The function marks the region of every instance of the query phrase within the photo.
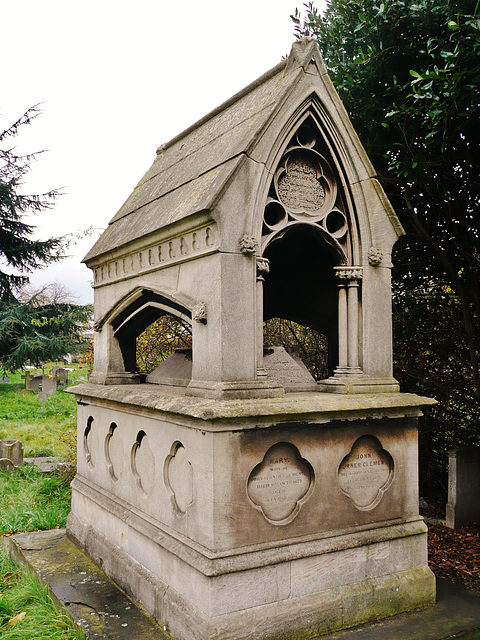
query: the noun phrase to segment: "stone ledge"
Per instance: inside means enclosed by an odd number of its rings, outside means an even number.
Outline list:
[[[67,612],[77,625],[83,628],[87,638],[94,640],[110,639],[121,640],[171,640],[171,636],[163,631],[161,626],[133,601],[67,538],[65,529],[56,529],[15,535],[9,538],[10,553],[18,561],[30,565],[39,579],[48,586],[56,601],[66,608]]]
[[[228,420],[228,430],[260,427],[267,420],[271,422],[310,421],[318,424],[332,421],[387,417],[391,418],[414,417],[421,415],[421,408],[436,404],[435,400],[413,394],[396,393],[368,394],[339,394],[318,392],[294,393],[274,398],[240,399],[225,400],[186,396],[183,392],[169,391],[152,384],[131,385],[96,385],[89,383],[69,388],[67,391],[76,395],[79,402],[110,406],[114,403],[122,407],[126,411],[144,412],[179,415],[199,421],[201,429],[224,430],[223,425],[214,423]],[[251,424],[245,423],[245,418],[253,418]]]

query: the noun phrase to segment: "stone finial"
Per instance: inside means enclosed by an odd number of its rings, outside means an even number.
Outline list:
[[[205,303],[200,303],[194,307],[192,311],[192,316],[193,320],[203,324],[207,324],[207,307]]]
[[[370,265],[375,267],[380,265],[382,261],[383,257],[383,253],[382,250],[376,247],[371,247],[368,252],[368,260]]]
[[[256,253],[258,247],[258,243],[256,239],[252,236],[244,235],[241,239],[239,243],[241,252],[248,255],[252,255]]]

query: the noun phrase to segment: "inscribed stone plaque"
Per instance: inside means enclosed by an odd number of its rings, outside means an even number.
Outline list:
[[[247,485],[248,496],[256,508],[260,509],[267,520],[273,524],[288,524],[296,517],[302,505],[308,498],[313,488],[313,469],[308,461],[302,458],[297,448],[289,443],[278,443],[270,448],[266,453],[263,461],[254,468],[249,477]]]
[[[379,441],[374,436],[361,436],[354,444],[350,452],[342,461],[338,470],[338,478],[341,489],[352,501],[359,510],[370,510],[378,505],[393,479],[393,460],[390,454],[383,449]]]
[[[317,178],[317,170],[313,162],[304,157],[293,156],[288,159],[285,170],[280,177],[278,181],[278,194],[281,201],[288,207],[297,211],[314,212],[319,210],[323,206],[325,199],[325,191]]]

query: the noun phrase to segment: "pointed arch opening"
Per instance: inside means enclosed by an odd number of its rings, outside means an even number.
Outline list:
[[[266,248],[264,256],[269,260],[269,273],[265,276],[263,296],[263,318],[265,322],[275,318],[291,321],[310,329],[325,337],[327,374],[331,374],[337,363],[338,339],[337,304],[337,285],[334,273],[334,267],[339,264],[340,257],[319,231],[308,225],[299,225],[293,227]]]
[[[139,372],[141,369],[142,359],[138,357],[140,349],[145,348],[145,341],[141,338],[148,329],[153,326],[153,334],[157,330],[168,330],[171,334],[165,342],[170,342],[170,353],[175,349],[177,341],[179,348],[184,346],[180,337],[185,336],[185,346],[191,347],[191,331],[189,346],[187,338],[188,328],[191,324],[191,311],[184,306],[162,295],[149,290],[142,290],[140,294],[126,307],[111,320],[114,336],[117,341],[123,360],[124,370],[128,372]],[[167,356],[166,349],[162,351]],[[176,335],[179,340],[174,340]],[[142,371],[143,374],[149,371]]]

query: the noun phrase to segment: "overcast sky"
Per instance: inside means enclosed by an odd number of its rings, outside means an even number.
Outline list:
[[[63,188],[63,195],[52,210],[35,217],[37,238],[70,233],[81,234],[91,227],[96,230],[70,249],[71,257],[55,266],[36,272],[30,279],[38,287],[57,280],[78,296],[78,303],[92,302],[91,273],[80,261],[154,160],[156,147],[169,140],[275,65],[288,54],[294,39],[291,15],[297,7],[302,8],[302,0],[246,0],[231,2],[216,0],[169,2],[162,0],[86,0],[79,2],[64,0],[0,0],[3,60],[1,77],[0,130],[5,129],[30,106],[42,103],[43,114],[29,127],[23,128],[15,143],[19,151],[48,150],[33,164],[27,184],[29,192],[43,192],[53,188]]]

